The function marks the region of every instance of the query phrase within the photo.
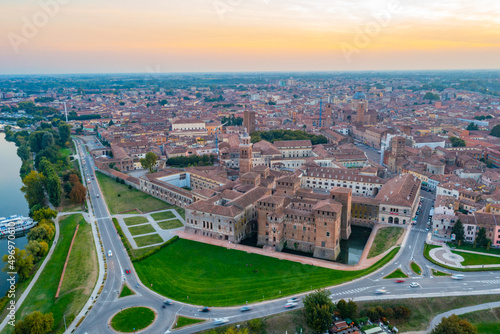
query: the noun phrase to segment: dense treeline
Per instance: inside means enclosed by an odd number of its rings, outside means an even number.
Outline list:
[[[166,162],[166,166],[178,167],[201,166],[209,166],[213,165],[215,160],[215,156],[211,155],[202,155],[204,156],[192,155],[194,156],[184,157],[185,156],[169,158]]]
[[[226,126],[238,126],[243,124],[243,118],[239,117],[235,117],[233,114],[231,117],[228,117],[224,116],[221,120],[221,122],[222,124],[227,123]]]
[[[296,130],[273,130],[269,131],[257,131],[251,134],[251,142],[254,143],[264,140],[271,142],[285,140],[311,140],[312,144],[314,145],[327,143],[327,138],[321,135],[315,135],[307,133],[302,131]]]

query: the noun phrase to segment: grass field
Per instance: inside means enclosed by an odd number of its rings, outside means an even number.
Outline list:
[[[458,297],[430,298],[414,298],[408,299],[380,301],[358,302],[358,310],[362,313],[371,306],[376,306],[380,305],[384,308],[400,305],[405,306],[411,309],[411,315],[409,321],[391,319],[391,324],[397,327],[400,333],[411,331],[418,331],[427,329],[430,322],[436,315],[451,310],[459,308],[478,304],[478,296],[462,296]],[[491,302],[500,300],[500,295],[481,295],[481,303]],[[490,333],[497,333],[495,332],[487,332]]]
[[[119,298],[128,296],[136,294],[129,288],[130,287],[126,284],[124,284],[120,293]]]
[[[164,221],[156,223],[158,224],[160,228],[165,229],[172,229],[176,228],[181,227],[183,226],[182,222],[177,219],[173,219],[173,220]]]
[[[133,264],[142,282],[147,286],[153,285],[153,289],[157,292],[172,299],[187,302],[191,304],[213,306],[225,306],[242,304],[277,298],[310,290],[342,283],[365,275],[379,268],[393,258],[400,248],[395,249],[375,265],[364,271],[339,271],[297,263],[221,247],[181,239],[176,242],[143,260]]]
[[[394,246],[403,233],[404,232],[403,228],[399,227],[385,227],[378,230],[369,252],[368,257],[371,258],[383,253],[384,252]]]
[[[384,277],[384,279],[388,279],[403,278],[408,278],[408,277],[402,270],[398,268],[390,274]]]
[[[54,333],[64,328],[63,315],[67,316],[65,322],[69,325],[88,299],[96,281],[98,272],[97,263],[97,258],[90,225],[85,222],[81,214],[69,216],[60,222],[60,236],[53,254],[28,296],[17,312],[17,320],[34,311],[45,313],[52,312],[54,317]],[[80,225],[69,260],[64,279],[58,299],[54,299],[64,264],[77,224]],[[7,326],[3,333],[11,333],[12,326]]]
[[[152,324],[155,319],[156,315],[151,309],[144,307],[131,307],[133,308],[128,308],[120,312],[113,317],[111,321],[111,325],[115,330],[126,333],[133,332],[140,330],[147,327]]]
[[[126,225],[129,226],[137,225],[139,224],[143,224],[148,222],[148,219],[144,217],[140,216],[134,216],[136,217],[131,217],[125,218],[123,219]]]
[[[451,276],[451,274],[448,274],[444,272],[433,269],[432,270],[432,275],[435,276]]]
[[[412,261],[410,265],[411,268],[416,274],[421,275],[422,273],[421,267],[415,262]]]
[[[476,254],[457,251],[451,251],[455,254],[462,256],[464,259],[464,261],[460,263],[464,266],[473,265],[485,265],[498,264],[500,267],[500,257]]]
[[[131,227],[130,226],[129,231],[133,236],[140,235],[150,233],[152,233],[156,231],[154,227],[149,224],[144,225]]]
[[[150,235],[139,237],[134,238],[135,241],[138,247],[141,247],[155,244],[162,243],[164,242],[160,235],[158,234],[154,234]]]
[[[465,319],[475,325],[478,329],[478,334],[485,334],[500,333],[500,308],[491,309],[485,310],[459,315],[460,318]]]
[[[134,249],[131,245],[129,241],[125,236],[123,233],[122,229],[118,222],[117,218],[112,218],[113,222],[113,223],[118,231],[120,231],[120,236],[124,238],[123,240],[125,248],[126,248],[131,260],[133,260],[142,256],[152,250],[159,246],[155,246],[138,249]]]
[[[173,328],[174,329],[180,328],[194,324],[200,323],[205,321],[206,320],[199,319],[189,318],[181,316],[178,316],[175,322],[175,324]]]
[[[109,210],[111,214],[116,214],[130,210],[137,209],[143,212],[147,212],[156,210],[172,208],[176,209],[178,208],[136,189],[129,189],[127,185],[115,182],[115,180],[97,171],[96,176],[99,182],[100,187],[103,193]]]
[[[169,211],[165,211],[163,212],[155,213],[151,214],[151,216],[155,221],[159,221],[169,219],[175,218],[175,214],[173,212]]]
[[[479,252],[483,253],[500,255],[500,249],[494,248],[487,249],[478,247],[474,248],[472,244],[466,243],[464,243],[461,245],[450,243],[448,243],[448,246],[452,249],[473,251],[475,252]]]

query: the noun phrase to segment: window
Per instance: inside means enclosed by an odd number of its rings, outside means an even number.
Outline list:
[[[326,232],[326,236],[329,237],[330,237],[330,232]]]

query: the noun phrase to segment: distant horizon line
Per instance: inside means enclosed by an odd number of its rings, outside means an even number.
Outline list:
[[[144,75],[153,77],[158,75],[193,74],[257,74],[261,73],[266,74],[295,73],[303,74],[314,73],[320,73],[324,74],[331,73],[386,73],[397,72],[401,73],[434,72],[460,72],[464,71],[473,72],[493,72],[500,71],[500,68],[481,69],[406,69],[384,70],[303,70],[283,71],[285,70],[275,71],[270,70],[240,71],[195,71],[189,72],[183,71],[161,72],[149,73],[151,72],[92,72],[42,73],[31,73],[23,74],[19,73],[15,74],[0,74],[0,77],[29,76],[64,76],[87,75]]]

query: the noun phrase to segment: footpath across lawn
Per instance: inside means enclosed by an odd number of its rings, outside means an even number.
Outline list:
[[[184,211],[177,207],[169,204],[134,188],[130,189],[127,185],[116,182],[115,180],[97,171],[96,176],[106,201],[106,203],[111,214],[116,214],[134,209],[138,209],[143,212],[153,211],[163,209],[176,209],[181,215]]]
[[[224,306],[237,305],[282,297],[319,288],[338,284],[355,279],[375,270],[392,259],[400,248],[395,249],[375,265],[364,271],[347,271],[333,270],[274,258],[182,239],[178,241],[143,260],[134,263],[135,268],[142,282],[164,296],[191,304],[211,306]]]
[[[371,258],[381,254],[395,245],[403,233],[404,229],[400,227],[385,227],[378,230],[369,252],[368,258]]]
[[[60,222],[60,236],[51,258],[27,297],[17,312],[17,319],[21,319],[34,311],[39,311],[43,313],[53,313],[54,321],[53,333],[64,329],[63,316],[65,314],[67,326],[73,320],[88,299],[97,279],[97,258],[90,225],[86,223],[81,214],[69,216]],[[71,253],[59,297],[55,299],[57,289],[63,268],[77,224],[81,224]],[[12,326],[7,326],[2,333],[12,333]]]

